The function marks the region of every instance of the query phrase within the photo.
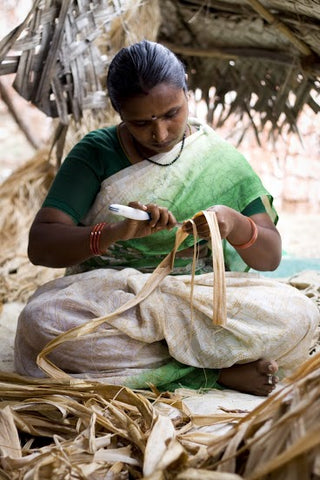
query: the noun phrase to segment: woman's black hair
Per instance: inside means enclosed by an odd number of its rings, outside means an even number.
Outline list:
[[[109,67],[107,78],[107,83],[108,93],[113,107],[119,114],[122,105],[126,100],[140,95],[147,94],[152,88],[161,83],[165,83],[187,91],[186,74],[185,69],[183,64],[172,51],[158,43],[145,40],[121,49],[114,57]]]

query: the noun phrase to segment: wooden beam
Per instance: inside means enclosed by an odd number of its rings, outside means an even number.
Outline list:
[[[282,51],[270,50],[254,48],[196,48],[178,45],[161,40],[161,43],[177,54],[188,56],[215,58],[229,61],[244,57],[248,58],[265,59],[271,62],[276,63],[290,65],[297,63],[297,58]]]
[[[314,54],[307,44],[296,37],[292,31],[282,22],[279,19],[263,6],[259,0],[247,0],[247,1],[257,13],[258,13],[271,25],[282,33],[304,56],[314,56]]]

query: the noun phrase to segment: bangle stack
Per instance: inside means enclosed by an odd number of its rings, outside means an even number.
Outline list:
[[[90,233],[90,250],[92,254],[92,255],[97,256],[104,254],[103,253],[100,248],[100,237],[104,227],[105,227],[106,223],[102,222],[95,225],[93,227]]]
[[[243,244],[237,245],[230,242],[229,241],[230,245],[237,249],[241,250],[242,249],[246,249],[250,247],[256,242],[258,235],[258,230],[257,226],[253,220],[249,217],[247,217],[250,223],[252,228],[252,232],[251,237],[248,242],[247,242]]]

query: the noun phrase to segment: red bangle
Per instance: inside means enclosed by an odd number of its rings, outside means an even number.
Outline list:
[[[90,250],[92,254],[93,255],[98,256],[103,254],[103,253],[100,249],[100,238],[102,231],[106,224],[105,222],[104,222],[94,225],[90,233]]]
[[[230,245],[237,249],[246,249],[250,247],[256,242],[258,235],[258,230],[257,226],[253,220],[249,217],[247,217],[247,218],[251,224],[252,229],[252,233],[251,237],[249,241],[243,244],[237,245],[233,244],[230,242],[229,241]]]

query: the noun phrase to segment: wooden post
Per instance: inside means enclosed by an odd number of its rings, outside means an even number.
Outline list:
[[[33,148],[37,149],[40,147],[40,143],[36,137],[32,133],[27,123],[15,106],[8,89],[6,85],[0,80],[0,94],[1,98],[6,105],[10,113],[25,136],[27,140],[32,146]]]

